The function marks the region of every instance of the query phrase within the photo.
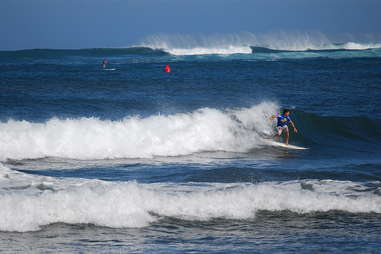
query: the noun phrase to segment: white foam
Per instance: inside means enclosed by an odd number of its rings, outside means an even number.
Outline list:
[[[26,121],[18,121],[10,120],[6,122],[0,123],[0,160],[51,157],[58,157],[80,159],[131,158],[150,158],[154,156],[172,156],[185,155],[197,152],[224,150],[222,151],[244,152],[262,143],[258,133],[271,133],[273,123],[266,118],[277,110],[277,104],[265,102],[252,107],[243,109],[223,111],[207,108],[188,113],[169,115],[156,115],[145,118],[129,117],[119,121],[101,120],[97,118],[57,119],[52,119],[44,123],[34,123]]]
[[[357,213],[381,212],[381,197],[361,183],[334,181],[325,181],[311,180],[283,182],[285,183],[267,182],[256,184],[218,184],[206,183],[202,186],[189,184],[185,186],[174,184],[139,184],[135,182],[106,182],[95,180],[73,179],[58,179],[49,177],[33,176],[14,172],[0,165],[0,173],[7,176],[0,179],[0,231],[28,231],[39,230],[41,226],[60,222],[73,224],[82,223],[89,223],[101,226],[116,227],[144,227],[164,216],[178,218],[186,220],[208,220],[214,218],[239,219],[248,219],[253,218],[258,210],[279,211],[287,210],[299,213],[336,210]]]
[[[252,35],[250,34],[242,34],[238,35],[234,34],[228,34],[224,35],[197,36],[181,35],[171,35],[173,36],[162,35],[152,36],[146,39],[140,46],[151,47],[149,48],[160,49],[174,55],[193,55],[216,54],[224,55],[235,54],[250,54],[252,51],[249,44],[247,43]]]
[[[381,43],[371,43],[349,42],[341,44],[334,44],[325,34],[316,32],[312,33],[304,32],[275,32],[257,35],[253,33],[247,33],[226,34],[196,35],[192,36],[188,35],[158,35],[149,37],[138,46],[150,47],[150,48],[163,50],[174,55],[193,55],[216,54],[252,54],[251,46],[258,47],[265,47],[270,49],[279,50],[297,51],[316,50],[345,49],[355,49],[360,50],[376,48],[381,48]]]
[[[342,46],[343,49],[356,50],[361,50],[370,49],[381,48],[381,43],[362,43],[350,42],[346,42],[348,43],[344,43]]]
[[[217,54],[221,55],[240,54],[249,54],[253,52],[249,46],[238,46],[228,45],[220,48],[215,48],[197,47],[188,49],[184,48],[173,48],[165,49],[167,52],[173,55],[198,55]]]

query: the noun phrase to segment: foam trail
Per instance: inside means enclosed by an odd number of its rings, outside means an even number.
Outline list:
[[[156,115],[145,118],[131,117],[118,121],[102,120],[95,118],[63,119],[52,119],[44,123],[34,123],[26,121],[11,121],[0,123],[0,160],[51,157],[58,157],[80,159],[131,158],[150,158],[154,156],[172,156],[185,155],[197,152],[222,150],[226,151],[243,152],[261,144],[260,133],[270,133],[272,129],[272,122],[267,120],[268,116],[277,111],[277,105],[269,102],[264,102],[253,107],[244,109],[223,111],[207,108],[188,113],[169,115]]]
[[[103,226],[119,228],[124,227],[144,227],[149,225],[164,216],[188,220],[209,220],[214,218],[237,219],[248,219],[253,218],[258,210],[279,211],[287,210],[299,213],[307,213],[317,211],[326,212],[332,210],[338,210],[355,213],[381,213],[381,197],[378,193],[381,189],[380,183],[356,183],[352,182],[308,180],[279,183],[275,182],[265,182],[258,184],[225,184],[205,183],[202,187],[198,185],[154,184],[139,184],[135,182],[105,182],[97,180],[73,179],[59,179],[50,177],[34,176],[12,171],[6,168],[0,164],[0,231],[17,231],[21,232],[39,230],[41,226],[59,222],[73,224],[88,223]]]

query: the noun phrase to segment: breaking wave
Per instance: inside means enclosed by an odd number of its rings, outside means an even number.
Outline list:
[[[270,211],[291,211],[297,213],[324,212],[336,210],[354,213],[381,213],[381,187],[379,182],[369,183],[359,183],[347,181],[315,180],[291,181],[281,183],[275,182],[266,182],[255,184],[224,184],[206,183],[202,185],[150,184],[139,184],[135,182],[107,182],[96,180],[74,179],[62,179],[30,175],[10,170],[0,164],[0,231],[17,231],[21,232],[39,230],[42,226],[54,223],[83,224],[91,224],[116,228],[127,227],[144,227],[164,217],[171,217],[186,220],[209,220],[214,218],[237,219],[250,219],[255,217],[256,212],[263,210]]]
[[[256,35],[252,33],[241,33],[239,34],[213,35],[207,36],[171,35],[172,36],[162,35],[152,36],[146,39],[141,45],[154,49],[163,51],[173,55],[192,55],[215,54],[240,54],[263,53],[273,53],[287,51],[291,52],[306,51],[328,51],[363,50],[381,48],[381,43],[362,43],[356,42],[334,43],[324,35],[320,33],[274,33],[262,35]]]
[[[381,43],[377,41],[369,42],[351,41],[340,43],[335,43],[322,33],[273,33],[257,35],[252,33],[220,34],[210,35],[161,35],[151,36],[134,46],[130,47],[108,48],[72,49],[36,49],[9,51],[0,51],[0,57],[10,57],[13,59],[18,57],[25,58],[31,57],[44,58],[64,56],[107,57],[118,57],[134,55],[149,56],[162,56],[173,55],[177,56],[210,55],[254,54],[263,53],[302,52],[324,52],[347,51],[361,51],[381,48]]]
[[[120,120],[107,120],[96,118],[88,118],[62,119],[54,118],[42,123],[10,120],[0,123],[0,162],[9,159],[29,159],[51,157],[82,159],[151,158],[158,156],[177,156],[188,155],[193,153],[223,151],[244,153],[270,145],[262,139],[273,134],[275,122],[267,120],[269,116],[279,111],[279,106],[272,102],[263,102],[249,108],[220,110],[209,108],[203,108],[192,112],[169,115],[154,115],[143,118],[136,116],[127,117]],[[294,144],[308,143],[309,145],[318,144],[323,147],[332,142],[337,142],[335,146],[345,144],[344,140],[364,142],[371,144],[379,143],[381,133],[378,127],[381,123],[379,119],[372,119],[365,117],[349,117],[321,116],[294,110],[293,115],[301,132],[292,138]]]
[[[222,150],[227,151],[244,152],[261,144],[260,133],[270,134],[272,130],[272,122],[267,120],[268,116],[277,111],[277,105],[270,102],[264,102],[250,108],[223,111],[209,108],[205,108],[189,113],[183,113],[171,115],[156,115],[144,118],[136,117],[128,117],[119,121],[103,120],[95,118],[61,119],[52,119],[44,123],[36,123],[25,121],[18,121],[10,120],[6,122],[0,123],[0,160],[51,157],[57,157],[81,159],[130,158],[149,158],[155,156],[172,156],[185,155],[197,152]]]

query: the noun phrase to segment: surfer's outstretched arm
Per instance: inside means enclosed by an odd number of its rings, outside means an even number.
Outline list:
[[[294,121],[290,121],[290,125],[292,126],[295,133],[299,132],[298,131],[298,130],[293,122]]]
[[[273,116],[269,117],[269,120],[272,120],[276,118],[276,115],[271,115]]]

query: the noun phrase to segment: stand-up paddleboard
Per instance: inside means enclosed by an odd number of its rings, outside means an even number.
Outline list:
[[[271,146],[280,147],[289,149],[304,150],[309,149],[307,148],[298,146],[289,144],[287,145],[284,143],[277,142],[273,140],[269,140],[265,139],[264,141],[270,145]]]
[[[113,68],[105,68],[102,70],[109,71],[115,71],[117,69]]]

